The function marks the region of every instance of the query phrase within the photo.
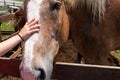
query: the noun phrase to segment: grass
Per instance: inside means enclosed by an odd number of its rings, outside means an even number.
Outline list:
[[[0,27],[0,30],[3,31],[14,31],[14,28],[12,27],[8,27],[9,22],[3,22]],[[4,39],[8,37],[10,35],[2,35],[2,39]]]
[[[0,12],[0,14],[6,14],[6,12]]]
[[[0,6],[0,8],[8,8],[5,6]]]
[[[116,50],[115,53],[120,54],[120,50]]]
[[[1,31],[14,31],[14,28],[12,27],[8,27],[9,22],[3,22],[0,27]]]

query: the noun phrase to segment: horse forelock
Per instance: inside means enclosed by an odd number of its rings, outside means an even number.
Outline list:
[[[109,2],[109,0],[64,0],[65,4],[67,10],[73,9],[79,7],[86,6],[88,10],[92,12],[93,16],[93,18],[97,16],[98,18],[99,16],[99,19],[104,15],[105,9],[107,5]]]

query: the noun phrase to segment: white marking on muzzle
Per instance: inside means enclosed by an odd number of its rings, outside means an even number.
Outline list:
[[[24,59],[25,63],[24,61],[24,66],[29,67],[27,68],[32,69],[31,66],[32,66],[33,52],[33,47],[38,40],[39,38],[39,33],[37,33],[33,34],[27,41],[26,39],[25,46],[24,57],[25,61]],[[40,19],[40,6],[43,0],[30,0],[28,4],[27,5],[27,21],[28,21],[34,18],[36,19]]]

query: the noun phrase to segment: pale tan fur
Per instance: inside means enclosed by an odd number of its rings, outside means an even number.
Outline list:
[[[67,9],[73,9],[79,6],[81,6],[81,7],[86,4],[86,5],[89,11],[90,9],[94,17],[97,16],[98,16],[100,19],[101,15],[102,17],[105,11],[106,6],[109,1],[110,0],[64,0],[65,4]]]

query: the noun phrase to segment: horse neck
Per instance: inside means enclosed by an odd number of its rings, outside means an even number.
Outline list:
[[[98,23],[104,15],[105,11],[106,11],[106,7],[110,5],[110,1],[108,0],[65,0],[66,10],[73,12],[75,12],[75,10],[81,15],[82,13],[83,15],[83,11],[87,10],[86,11],[88,14],[86,15],[89,15],[93,20],[95,24],[99,24]],[[84,15],[85,13],[84,11]]]

